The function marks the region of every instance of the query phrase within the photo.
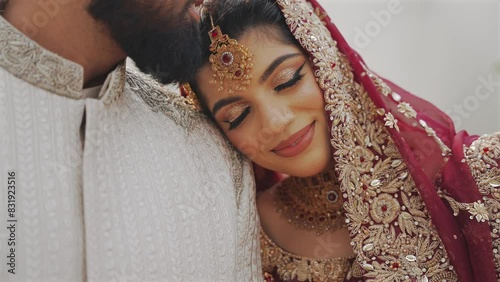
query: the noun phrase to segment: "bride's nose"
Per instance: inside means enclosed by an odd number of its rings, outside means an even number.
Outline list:
[[[281,134],[288,124],[292,121],[294,116],[292,111],[286,102],[277,100],[275,103],[266,103],[262,110],[262,122],[263,128],[266,128],[273,132],[276,136],[277,135]]]

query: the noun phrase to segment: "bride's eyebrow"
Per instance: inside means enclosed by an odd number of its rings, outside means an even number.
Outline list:
[[[242,97],[238,96],[229,96],[231,97],[224,98],[220,100],[215,103],[212,109],[212,116],[215,116],[217,112],[218,111],[225,106],[234,102],[238,101],[242,99]]]
[[[265,82],[269,77],[275,70],[278,66],[287,60],[298,56],[302,56],[302,54],[300,53],[294,53],[290,54],[287,54],[279,57],[274,60],[268,67],[264,72],[261,77],[259,81],[261,83]]]

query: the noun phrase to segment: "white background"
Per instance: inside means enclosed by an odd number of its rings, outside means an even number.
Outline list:
[[[480,134],[500,131],[500,0],[451,1],[437,0],[319,0],[351,46],[360,53],[369,67],[380,75],[389,79],[414,94],[431,102],[450,115],[454,121],[457,129],[465,129],[472,134]],[[483,81],[494,81],[488,88]]]

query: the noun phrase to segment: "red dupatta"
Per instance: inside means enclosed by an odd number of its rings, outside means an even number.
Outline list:
[[[456,133],[450,118],[431,104],[411,94],[388,81],[379,77],[368,69],[359,55],[349,46],[321,6],[314,0],[277,0],[291,31],[310,57],[318,82],[324,93],[326,114],[330,120],[333,155],[345,202],[345,208],[353,246],[364,279],[378,281],[497,281],[499,273],[498,234],[500,227],[498,221],[500,174],[500,138],[498,134],[483,137],[469,136],[464,132]]]

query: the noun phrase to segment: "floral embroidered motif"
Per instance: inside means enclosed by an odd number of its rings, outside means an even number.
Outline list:
[[[400,209],[399,202],[393,197],[387,194],[382,194],[374,199],[370,209],[370,213],[373,219],[377,223],[381,223],[388,224],[394,221],[399,213]]]
[[[397,124],[398,120],[391,114],[393,113],[387,113],[385,116],[384,120],[385,122],[385,126],[396,129],[398,132],[399,130],[399,128]]]
[[[398,105],[398,111],[403,114],[408,118],[416,118],[417,114],[416,112],[413,108],[409,103],[404,102],[399,104]]]
[[[303,47],[312,54],[317,81],[324,93],[327,111],[333,124],[331,143],[335,149],[334,156],[342,192],[345,199],[344,207],[351,236],[351,243],[357,256],[356,271],[361,272],[367,281],[407,281],[411,280],[424,281],[457,281],[456,274],[449,262],[447,254],[406,166],[401,157],[384,124],[397,128],[396,120],[391,113],[387,114],[374,106],[363,87],[354,81],[354,75],[347,59],[337,48],[329,33],[307,3],[300,0],[277,0],[278,4],[282,7],[287,23]],[[370,74],[381,92],[399,103],[402,99],[376,76]],[[401,103],[400,109],[404,110],[405,116],[414,118],[415,114],[410,105]],[[379,115],[386,116],[384,123],[379,119]],[[441,150],[450,150],[444,146]]]
[[[472,215],[470,218],[472,219],[475,217],[477,221],[484,222],[489,220],[488,212],[483,202],[482,204],[481,201],[476,201],[478,202],[475,202],[471,205],[467,205],[466,208]]]
[[[489,214],[486,206],[480,200],[472,203],[460,203],[451,197],[441,193],[441,197],[448,201],[449,204],[453,211],[454,216],[458,215],[460,210],[464,210],[469,212],[471,214],[470,219],[475,219],[479,222],[484,222],[489,220]]]

